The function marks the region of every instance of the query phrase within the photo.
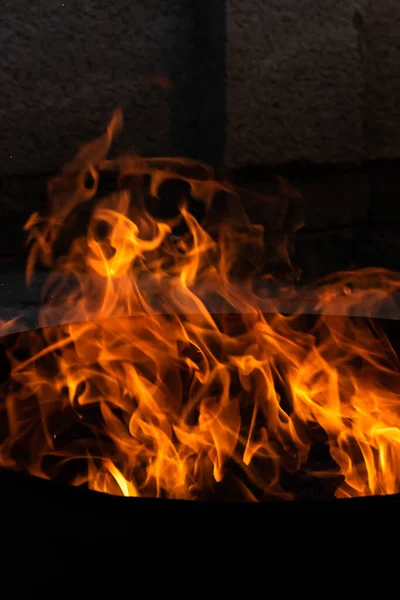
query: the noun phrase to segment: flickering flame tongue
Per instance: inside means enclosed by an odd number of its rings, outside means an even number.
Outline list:
[[[274,302],[260,292],[260,283],[271,281],[271,265],[277,257],[292,271],[285,234],[281,238],[271,262],[266,261],[266,234],[264,224],[252,223],[240,201],[240,192],[227,181],[217,181],[210,167],[184,159],[146,159],[135,156],[106,159],[114,135],[121,128],[122,116],[117,111],[103,136],[84,147],[49,185],[49,205],[46,216],[32,215],[26,226],[31,246],[26,275],[31,279],[38,263],[51,268],[46,299],[40,315],[41,331],[23,332],[9,352],[11,379],[3,391],[8,428],[0,447],[0,464],[51,479],[62,472],[75,485],[87,482],[92,489],[119,495],[199,499],[215,494],[254,501],[275,496],[291,499],[300,467],[311,477],[328,483],[337,497],[393,493],[400,489],[400,374],[398,357],[386,337],[365,319],[332,317],[323,313],[328,301],[341,314],[361,305],[372,314],[377,304],[400,287],[398,274],[374,269],[336,275],[322,285],[316,307],[321,315],[306,322],[306,317],[280,315]],[[164,206],[156,205],[162,186],[172,180],[181,182],[187,191],[174,215],[161,219]],[[119,190],[98,200],[99,173],[117,174]],[[64,325],[52,326],[55,309],[62,305]],[[325,453],[319,461],[310,462],[310,449],[320,446]],[[79,229],[83,231],[66,244],[66,233]],[[194,215],[200,206],[201,218]]]

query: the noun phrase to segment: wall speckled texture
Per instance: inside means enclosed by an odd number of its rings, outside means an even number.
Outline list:
[[[243,163],[278,163],[304,159],[319,162],[358,160],[364,153],[362,108],[363,104],[363,77],[357,29],[353,21],[356,3],[346,0],[228,0],[228,52],[227,131],[226,162],[232,165]]]
[[[0,21],[0,69],[2,86],[0,100],[0,176],[52,172],[66,162],[82,143],[99,135],[117,103],[125,109],[125,127],[114,149],[134,147],[143,154],[183,154],[237,167],[247,164],[274,164],[303,159],[318,162],[345,162],[377,157],[398,157],[400,132],[400,0],[201,0],[55,0],[37,3],[24,0],[3,0]],[[164,89],[148,78],[160,75],[171,78],[175,90]]]
[[[365,82],[364,125],[366,149],[367,153],[371,158],[380,157],[399,158],[400,130],[400,2],[396,0],[365,0],[362,4],[361,14],[363,23],[360,27],[360,48],[363,59]]]
[[[120,103],[125,109],[125,127],[116,147],[125,148],[136,147],[139,152],[153,154],[181,152],[184,148],[170,146],[178,141],[173,129],[169,92],[146,78],[161,75],[170,77],[182,90],[188,83],[192,69],[190,52],[186,52],[192,33],[184,0],[117,0],[61,0],[34,2],[23,0],[2,0],[0,23],[0,63],[1,83],[0,110],[0,175],[50,171],[56,170],[73,155],[79,146],[102,132],[115,106]],[[185,119],[190,123],[191,115],[188,109]]]

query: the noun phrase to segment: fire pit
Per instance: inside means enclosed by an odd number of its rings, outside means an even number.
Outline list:
[[[195,363],[199,349],[182,342],[176,355],[161,352],[165,341],[156,335],[169,331],[167,339],[173,341],[184,320],[168,315],[130,317],[55,326],[6,336],[2,342],[2,464],[52,481],[77,485],[117,495],[206,500],[210,501],[321,500],[396,493],[398,489],[397,387],[400,381],[397,353],[400,328],[399,322],[355,317],[308,315],[212,315],[213,323],[226,340],[223,346],[213,339],[213,355],[220,366],[229,363],[229,373],[198,384],[196,374],[187,366]],[[158,355],[158,379],[146,369],[151,349]],[[348,344],[355,348],[357,336],[363,341],[357,352],[344,353]],[[122,383],[127,372],[131,374],[132,396]],[[252,354],[233,353],[244,344],[252,348]],[[64,355],[70,360],[67,373],[62,367]],[[73,373],[74,396],[68,392]],[[201,316],[191,316],[191,322],[201,323]],[[258,357],[256,351],[266,350],[265,356]],[[111,353],[101,360],[101,350]],[[293,351],[288,362],[288,347]],[[213,329],[205,331],[212,337]],[[139,422],[134,430],[135,417]]]
[[[143,159],[133,155],[107,161],[106,156],[114,134],[121,124],[121,115],[116,112],[104,136],[85,147],[49,186],[49,205],[46,215],[32,215],[26,226],[31,246],[27,267],[28,281],[41,261],[50,271],[38,330],[20,332],[3,338],[0,458],[3,479],[19,484],[26,475],[52,480],[52,484],[32,482],[39,494],[57,495],[60,483],[114,495],[141,498],[139,508],[150,498],[200,501],[195,505],[280,501],[274,510],[300,510],[305,506],[349,506],[349,499],[396,494],[400,491],[400,392],[399,325],[393,321],[372,318],[399,288],[399,275],[378,268],[336,275],[320,284],[309,316],[290,283],[300,275],[290,262],[291,234],[280,235],[266,253],[265,226],[250,220],[239,193],[227,179],[218,179],[208,166],[181,159]],[[161,186],[172,179],[185,187],[176,213],[160,217],[163,207],[157,206]],[[99,172],[117,173],[118,191],[97,199]],[[106,502],[95,494],[68,490],[72,502]],[[281,313],[282,299],[290,299],[298,314]],[[62,324],[54,325],[54,316],[62,306]],[[131,510],[115,498],[116,512]],[[287,283],[277,285],[279,271]]]

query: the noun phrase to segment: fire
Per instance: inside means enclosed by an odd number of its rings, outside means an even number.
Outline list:
[[[400,279],[395,272],[373,269],[336,274],[321,284],[313,315],[299,313],[289,316],[279,312],[277,300],[261,291],[274,279],[270,265],[265,259],[265,231],[260,223],[252,223],[240,201],[240,192],[229,181],[216,178],[210,166],[183,159],[148,159],[129,155],[107,160],[113,138],[122,126],[122,115],[117,110],[102,137],[87,145],[49,184],[49,205],[45,215],[33,214],[26,225],[30,250],[26,273],[30,282],[39,263],[50,269],[38,331],[22,332],[6,346],[11,374],[3,389],[0,465],[42,477],[61,480],[111,494],[189,499],[230,498],[250,501],[301,496],[301,487],[313,486],[339,498],[400,492],[400,370],[396,350],[375,320],[357,316],[359,306],[370,315],[398,290]],[[163,185],[176,180],[186,189],[175,214],[162,218],[157,200]],[[116,178],[118,191],[99,198],[100,174]],[[280,239],[276,256],[294,273],[288,250],[289,236]],[[63,306],[62,324],[54,326],[54,313]],[[68,232],[82,230],[69,241]]]

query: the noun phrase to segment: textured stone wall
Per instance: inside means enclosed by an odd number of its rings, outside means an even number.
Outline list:
[[[125,110],[125,128],[119,139],[119,148],[135,148],[142,153],[161,154],[173,151],[171,144],[177,140],[173,130],[172,111],[179,112],[168,97],[171,91],[167,79],[156,79],[161,76],[173,80],[184,98],[192,68],[192,56],[187,50],[192,33],[186,5],[182,0],[115,0],[61,0],[34,2],[23,0],[2,0],[0,30],[0,69],[1,77],[0,112],[0,174],[39,172],[56,170],[75,153],[79,146],[102,132],[115,106],[121,104]],[[186,113],[181,109],[179,113],[190,122],[190,103]]]
[[[99,134],[117,103],[125,108],[125,128],[116,149],[134,147],[143,154],[185,154],[231,165],[280,163],[304,159],[317,162],[347,162],[369,157],[398,157],[400,128],[400,5],[398,0],[180,0],[60,0],[38,2],[3,0],[0,24],[0,67],[2,86],[0,100],[0,175],[50,172],[59,168],[81,144]]]
[[[228,0],[228,117],[226,159],[229,164],[247,163],[274,163],[302,159],[323,162],[358,159],[363,154],[362,109],[363,80],[358,47],[358,34],[353,24],[354,3],[348,0],[260,0]]]
[[[364,82],[364,136],[367,154],[371,157],[386,157],[399,158],[400,154],[400,3],[396,0],[365,0],[361,4],[360,13],[362,17],[359,30],[360,38],[360,50],[363,62]]]
[[[226,163],[233,165],[252,163],[280,163],[303,159],[318,162],[343,162],[376,157],[400,157],[400,3],[396,0],[248,0],[227,0],[227,130]]]

